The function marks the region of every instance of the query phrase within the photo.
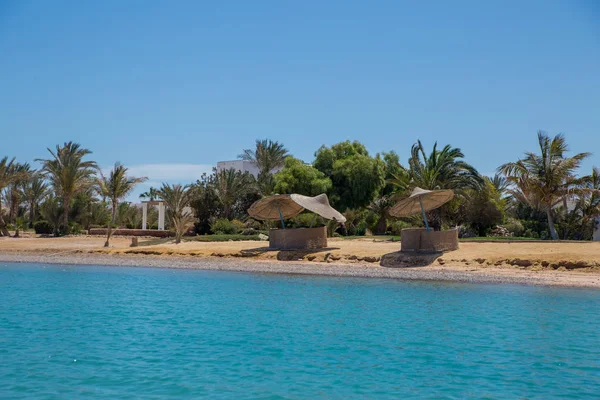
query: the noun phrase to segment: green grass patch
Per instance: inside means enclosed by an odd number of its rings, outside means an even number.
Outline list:
[[[458,239],[462,242],[497,242],[518,241],[539,241],[540,239],[533,238],[517,237],[474,237],[470,238],[464,238]]]
[[[216,242],[239,241],[257,241],[261,240],[258,234],[256,235],[227,234],[226,234],[221,235],[208,235],[188,236],[184,236],[182,239],[183,242]],[[169,238],[159,238],[146,240],[139,243],[139,246],[149,246],[165,244],[173,242],[175,238],[171,237]]]

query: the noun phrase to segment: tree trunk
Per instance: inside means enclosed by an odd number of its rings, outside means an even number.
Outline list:
[[[2,208],[1,206],[2,204],[0,199],[0,236],[4,236],[8,237],[11,235],[10,234],[6,226],[6,224],[3,218],[2,213]]]
[[[68,224],[69,222],[70,202],[71,199],[65,197],[64,200],[64,206],[63,204],[64,210],[63,220],[64,228],[64,233],[65,231],[68,235],[69,226]]]
[[[29,218],[30,220],[29,227],[32,229],[35,221],[35,207],[33,202],[30,202],[30,214]]]
[[[550,233],[553,240],[558,240],[558,235],[555,227],[553,218],[551,212],[551,207],[547,207],[546,213],[547,213],[548,224]]]
[[[383,235],[386,233],[387,225],[387,219],[385,214],[381,215],[379,220],[375,228],[375,232],[374,233],[378,235]]]
[[[116,221],[117,208],[116,203],[117,202],[113,202],[112,209],[112,217],[111,222],[107,230],[107,238],[104,247],[109,247],[109,243],[111,236],[112,232],[112,228]]]

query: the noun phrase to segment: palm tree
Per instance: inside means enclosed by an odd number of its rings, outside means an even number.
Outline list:
[[[100,177],[97,181],[98,188],[100,193],[111,201],[112,209],[112,218],[107,230],[107,238],[104,247],[108,247],[112,232],[112,228],[116,221],[119,201],[120,201],[132,192],[136,185],[147,180],[147,177],[136,178],[127,176],[128,169],[119,163],[116,163],[110,173],[108,177],[104,176],[100,171]]]
[[[214,183],[214,191],[223,208],[223,213],[225,218],[229,219],[233,219],[233,211],[235,203],[241,198],[253,190],[252,177],[249,173],[245,173],[232,169],[216,171]]]
[[[190,204],[192,196],[192,192],[189,187],[176,184],[175,185],[171,185],[163,183],[163,184],[160,190],[160,197],[165,203],[167,210],[167,216],[176,232],[175,244],[179,244],[183,235],[192,224],[193,224],[194,218],[190,208]]]
[[[57,145],[55,151],[47,149],[53,158],[47,159],[38,159],[42,164],[42,170],[49,179],[54,189],[56,195],[62,199],[63,209],[63,219],[64,229],[68,229],[69,213],[72,199],[75,194],[86,189],[93,183],[93,177],[98,169],[97,164],[93,161],[84,161],[83,158],[92,153],[87,149],[81,148],[80,144],[72,142],[67,142],[62,146]]]
[[[429,155],[427,155],[421,142],[419,141],[411,147],[411,156],[409,160],[409,174],[411,185],[430,190],[449,189],[459,192],[469,189],[480,189],[484,181],[475,168],[461,159],[465,157],[460,148],[453,148],[448,144],[441,150],[437,150],[437,141]]]
[[[568,147],[564,135],[560,134],[551,139],[546,133],[538,131],[538,142],[541,154],[526,152],[524,158],[517,161],[504,164],[498,168],[498,171],[506,176],[512,187],[509,191],[514,197],[538,210],[546,213],[550,234],[553,240],[558,240],[558,234],[554,224],[553,209],[567,198],[575,194],[580,194],[591,191],[584,187],[585,183],[581,178],[577,178],[575,173],[583,160],[590,156],[590,153],[580,153],[570,157],[565,157]]]
[[[23,196],[29,207],[29,226],[33,227],[39,207],[39,204],[43,198],[48,194],[48,186],[43,177],[43,176],[38,173],[34,173],[30,179],[21,184],[21,191]]]
[[[8,157],[3,157],[0,161],[0,192],[1,192],[8,187],[13,184],[18,177],[15,173],[15,170],[14,166],[15,162],[15,158],[10,159],[10,161]],[[0,236],[8,236],[10,235],[3,217],[1,205],[1,197],[0,200]]]
[[[55,237],[59,235],[59,226],[62,219],[64,210],[61,206],[58,198],[51,194],[45,198],[44,202],[40,206],[40,213],[44,219],[50,223],[53,227]]]
[[[154,201],[158,199],[159,197],[159,190],[155,189],[154,187],[150,187],[150,189],[144,193],[140,194],[139,198],[142,199],[150,201]]]
[[[408,162],[410,168],[401,170],[399,174],[395,174],[393,178],[387,182],[395,186],[399,193],[393,197],[396,201],[416,187],[429,190],[448,189],[454,190],[459,195],[464,195],[468,189],[480,189],[484,183],[483,179],[474,167],[462,160],[465,156],[460,149],[446,145],[442,150],[438,150],[436,141],[430,154],[427,154],[421,142],[417,141],[411,148],[411,156]],[[441,210],[435,210],[428,213],[433,226],[436,230],[441,228]]]
[[[18,215],[19,207],[22,202],[22,193],[20,189],[21,185],[30,180],[34,172],[32,171],[29,163],[13,163],[14,174],[15,174],[13,183],[7,189],[7,196],[10,202],[9,215],[9,222],[14,223]]]
[[[268,139],[263,140],[256,140],[256,146],[254,150],[250,149],[245,149],[239,157],[244,160],[250,161],[255,164],[258,170],[257,182],[260,190],[263,195],[268,195],[272,193],[274,185],[272,174],[275,169],[283,167],[285,162],[285,158],[290,155],[287,149],[281,143]]]

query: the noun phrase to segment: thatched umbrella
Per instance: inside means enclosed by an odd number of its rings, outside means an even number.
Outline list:
[[[259,200],[252,205],[248,210],[249,215],[255,219],[264,220],[281,220],[282,226],[285,229],[284,219],[291,218],[299,214],[306,209],[327,219],[334,220],[338,222],[345,222],[346,218],[340,213],[330,206],[326,194],[322,194],[314,197],[310,197],[297,194],[289,195],[275,195]]]
[[[430,231],[429,225],[426,216],[425,212],[438,208],[449,201],[453,199],[455,193],[451,190],[436,190],[432,191],[423,189],[416,187],[409,197],[395,204],[389,211],[390,215],[397,217],[405,217],[417,214],[421,211],[427,231]]]

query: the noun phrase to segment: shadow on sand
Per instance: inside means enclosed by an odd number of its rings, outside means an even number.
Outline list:
[[[398,251],[396,252],[384,254],[381,258],[380,263],[381,266],[391,268],[401,268],[424,267],[430,265],[444,254],[441,252],[430,253],[402,252]]]
[[[257,257],[261,255],[268,252],[277,252],[276,258],[280,261],[300,261],[304,260],[304,258],[317,253],[326,253],[335,250],[339,250],[339,248],[333,247],[314,249],[279,250],[267,247],[260,247],[251,249],[241,250],[242,257]]]

